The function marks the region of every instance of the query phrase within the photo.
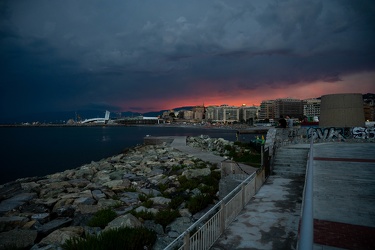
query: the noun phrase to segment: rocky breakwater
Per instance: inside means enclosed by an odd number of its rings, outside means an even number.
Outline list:
[[[26,178],[17,180],[0,186],[0,250],[10,246],[28,249],[61,249],[61,245],[68,239],[72,237],[85,237],[85,235],[99,235],[102,231],[125,226],[130,227],[144,226],[155,231],[158,237],[153,249],[162,249],[202,215],[198,211],[193,213],[188,209],[187,201],[182,201],[176,209],[180,215],[165,227],[152,220],[147,220],[134,216],[132,212],[140,213],[145,212],[154,214],[166,209],[171,202],[173,197],[192,197],[203,193],[205,184],[200,184],[199,188],[181,190],[181,180],[190,180],[215,173],[220,173],[220,169],[208,163],[176,150],[165,143],[161,145],[145,145],[134,147],[118,155],[82,166],[78,168],[42,177]],[[88,226],[88,222],[96,212],[110,207],[118,216],[104,228]],[[222,139],[211,139],[204,136],[187,139],[196,147],[210,148],[214,144],[217,152],[224,150],[226,144],[232,144]],[[144,197],[150,199],[149,206],[144,205]]]

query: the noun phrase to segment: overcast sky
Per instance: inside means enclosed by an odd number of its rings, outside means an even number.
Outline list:
[[[0,101],[2,117],[11,113],[24,114],[49,111],[70,111],[86,109],[145,112],[190,105],[212,104],[247,105],[259,104],[262,100],[289,97],[302,99],[334,93],[375,93],[375,2],[371,0],[316,0],[312,1],[280,0],[102,0],[31,0],[0,0]]]

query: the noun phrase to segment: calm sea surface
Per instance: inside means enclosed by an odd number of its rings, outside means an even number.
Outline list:
[[[2,146],[0,152],[0,185],[18,178],[38,176],[42,176],[63,171],[67,169],[73,169],[85,164],[115,155],[120,153],[126,148],[132,147],[143,143],[143,139],[146,135],[157,136],[191,136],[208,135],[212,138],[222,138],[232,141],[236,141],[236,135],[235,130],[198,128],[177,127],[142,126],[126,127],[108,127],[4,127],[0,128],[1,141]]]

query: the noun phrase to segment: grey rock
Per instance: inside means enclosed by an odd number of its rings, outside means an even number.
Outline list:
[[[37,194],[35,193],[22,193],[20,194],[19,194],[1,202],[0,205],[0,214],[3,213],[7,212],[18,207],[23,205],[27,202],[37,197]]]
[[[96,200],[92,199],[94,198],[88,197],[81,197],[77,199],[76,199],[73,204],[74,205],[92,205],[96,203]]]
[[[0,231],[7,231],[22,226],[28,222],[28,218],[20,216],[12,216],[8,217],[0,217]]]
[[[131,227],[129,228],[141,227],[142,225],[142,224],[136,217],[131,214],[126,214],[121,216],[120,216],[115,219],[109,223],[108,222],[108,226],[103,230],[106,231],[112,229],[124,227]]]
[[[21,183],[21,186],[23,190],[25,190],[29,191],[34,189],[40,186],[40,184],[38,184],[35,182],[27,182],[25,183]]]
[[[83,235],[84,231],[83,227],[66,227],[54,231],[44,238],[42,239],[40,243],[43,244],[49,245],[50,244],[63,244],[68,240],[73,237],[79,237]]]
[[[92,193],[92,195],[95,200],[99,200],[107,197],[106,196],[101,190],[94,190],[90,192]]]
[[[108,199],[102,199],[100,200],[99,200],[97,204],[100,209],[108,208],[110,207],[114,207],[120,204],[122,202],[118,200]]]
[[[79,188],[83,188],[90,184],[90,181],[89,181],[85,179],[73,179],[69,181],[69,184],[71,184],[71,186]]]
[[[9,245],[15,246],[18,248],[24,248],[32,246],[37,236],[37,232],[34,230],[27,230],[16,229],[9,231],[0,233],[0,249],[5,249],[6,246],[11,246]]]
[[[52,232],[60,228],[64,227],[69,226],[72,221],[72,219],[70,218],[58,218],[47,223],[38,228],[37,229],[38,233],[39,233],[42,235],[47,235]]]
[[[143,225],[145,228],[155,231],[158,235],[162,235],[164,234],[164,230],[162,226],[163,225],[157,224],[153,221],[151,220],[146,220]]]
[[[202,176],[207,176],[211,174],[211,170],[208,168],[204,168],[202,169],[189,169],[185,170],[182,174],[184,177],[185,175],[187,179],[190,179]]]
[[[161,196],[157,197],[150,198],[150,200],[151,200],[155,203],[153,204],[160,205],[169,205],[167,204],[171,202],[171,199],[163,197],[159,197]]]
[[[144,194],[149,195],[157,196],[161,195],[160,191],[153,189],[142,188],[140,191]]]
[[[50,214],[48,213],[38,213],[40,214],[35,214],[30,217],[32,218],[30,219],[35,220],[43,224],[49,221],[49,218]]]
[[[178,217],[170,224],[166,227],[166,230],[167,232],[174,231],[178,233],[178,235],[182,234],[192,223],[191,219],[187,217]]]

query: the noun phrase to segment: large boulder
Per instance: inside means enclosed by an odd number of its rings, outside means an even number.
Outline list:
[[[106,228],[103,230],[105,231],[118,228],[125,227],[134,228],[143,226],[142,225],[142,224],[136,217],[131,214],[127,214],[120,216],[115,219],[109,223],[108,224]]]
[[[28,248],[33,245],[35,240],[37,236],[37,231],[33,230],[27,230],[16,229],[9,231],[0,233],[0,249],[24,249]],[[12,246],[12,248],[9,247]]]
[[[201,169],[189,169],[185,170],[182,174],[184,176],[188,179],[190,179],[202,176],[207,176],[211,174],[211,170],[208,168],[205,168]]]

